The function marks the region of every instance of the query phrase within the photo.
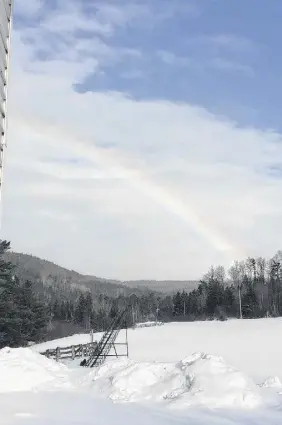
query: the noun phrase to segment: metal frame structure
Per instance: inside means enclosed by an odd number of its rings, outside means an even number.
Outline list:
[[[117,337],[123,326],[124,322],[128,313],[128,307],[122,311],[116,316],[111,324],[108,329],[104,332],[103,336],[97,345],[93,352],[85,362],[82,364],[87,367],[91,367],[99,366],[104,363],[107,357],[128,357],[128,348],[127,327],[126,330],[126,343],[115,343]],[[122,345],[127,347],[126,354],[118,354],[116,350],[116,346]],[[113,348],[115,353],[116,354],[109,354]]]
[[[13,0],[0,0],[0,133],[1,131],[0,140],[0,201],[1,199],[3,180],[3,174],[4,152],[7,142],[6,138],[7,132],[7,108],[8,90],[9,70],[10,50],[11,40],[12,22]]]

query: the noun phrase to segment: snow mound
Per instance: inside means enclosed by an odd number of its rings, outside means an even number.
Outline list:
[[[167,403],[170,407],[181,408],[198,405],[209,407],[231,407],[254,408],[261,404],[261,399],[258,387],[242,373],[227,365],[222,358],[201,353],[197,353],[177,363],[168,363],[146,362],[138,363],[131,361],[116,361],[107,363],[93,372],[89,375],[94,382],[92,387],[95,392],[108,397],[113,401],[128,402],[144,402],[151,401]]]
[[[136,323],[134,327],[135,329],[138,328],[150,327],[161,326],[165,324],[163,322],[147,321],[149,322],[137,323]]]
[[[66,378],[67,367],[47,358],[33,351],[29,348],[5,348],[0,351],[0,393],[18,391],[27,391],[35,389],[44,384],[53,382],[57,385]]]
[[[274,376],[266,379],[265,381],[261,386],[261,387],[266,388],[282,388],[282,384],[279,378],[280,377]]]

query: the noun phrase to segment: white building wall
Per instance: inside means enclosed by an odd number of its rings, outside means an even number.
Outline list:
[[[0,0],[0,138],[0,191],[2,184],[3,166],[4,148],[6,144],[7,116],[7,96],[9,61],[9,56],[10,40],[13,0]]]

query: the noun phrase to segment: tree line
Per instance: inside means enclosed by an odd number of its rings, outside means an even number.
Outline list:
[[[178,318],[185,318],[190,320],[216,318],[223,319],[230,317],[248,318],[271,317],[282,316],[282,251],[278,251],[276,255],[267,261],[264,257],[253,258],[249,258],[243,261],[237,261],[227,270],[221,266],[211,268],[201,281],[197,289],[187,294],[186,292],[178,293],[174,296],[174,315]]]
[[[80,295],[75,303],[65,301],[53,303],[52,313],[57,319],[73,321],[87,328],[93,328],[98,331],[106,328],[117,311],[130,304],[129,327],[140,321],[155,320],[170,321],[219,319],[224,320],[228,318],[253,318],[282,316],[282,251],[279,251],[273,258],[267,260],[261,257],[255,258],[249,258],[243,261],[236,261],[227,271],[223,266],[211,267],[207,274],[202,278],[197,289],[190,292],[182,291],[172,295],[162,296],[155,293],[145,294],[141,296],[133,295],[127,297],[121,296],[114,298],[100,295],[98,301],[94,303],[89,293]]]
[[[282,316],[282,251],[278,252],[274,257],[268,260],[261,257],[255,258],[249,258],[240,262],[235,262],[227,271],[223,266],[211,267],[207,274],[203,276],[197,288],[189,293],[184,291],[166,295],[162,295],[155,292],[133,293],[129,295],[120,294],[115,297],[99,293],[93,296],[93,292],[76,290],[76,297],[68,298],[61,291],[46,295],[42,290],[36,291],[38,284],[23,280],[16,272],[11,264],[2,258],[10,247],[9,242],[4,241],[0,243],[0,348],[4,346],[20,346],[39,341],[44,339],[53,323],[66,323],[78,326],[83,330],[103,331],[108,327],[116,314],[127,306],[130,306],[126,325],[130,327],[139,322],[156,320],[165,322],[178,321],[209,320],[213,319],[224,320],[228,318],[253,318]],[[56,335],[59,337],[67,335]]]

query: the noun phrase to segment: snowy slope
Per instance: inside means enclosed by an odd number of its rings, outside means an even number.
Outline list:
[[[73,364],[62,365],[43,357],[36,351],[43,351],[47,348],[89,342],[89,335],[81,335],[38,345],[28,349],[5,349],[0,351],[0,402],[1,424],[8,425],[86,424],[105,425],[114,423],[118,425],[124,424],[177,425],[188,423],[192,425],[265,425],[278,425],[282,424],[281,349],[277,343],[282,323],[280,319],[270,320],[218,322],[208,322],[185,324],[170,324],[159,327],[137,329],[129,332],[130,350],[130,359],[110,361],[98,369],[75,368]],[[120,341],[124,338],[121,332]]]

